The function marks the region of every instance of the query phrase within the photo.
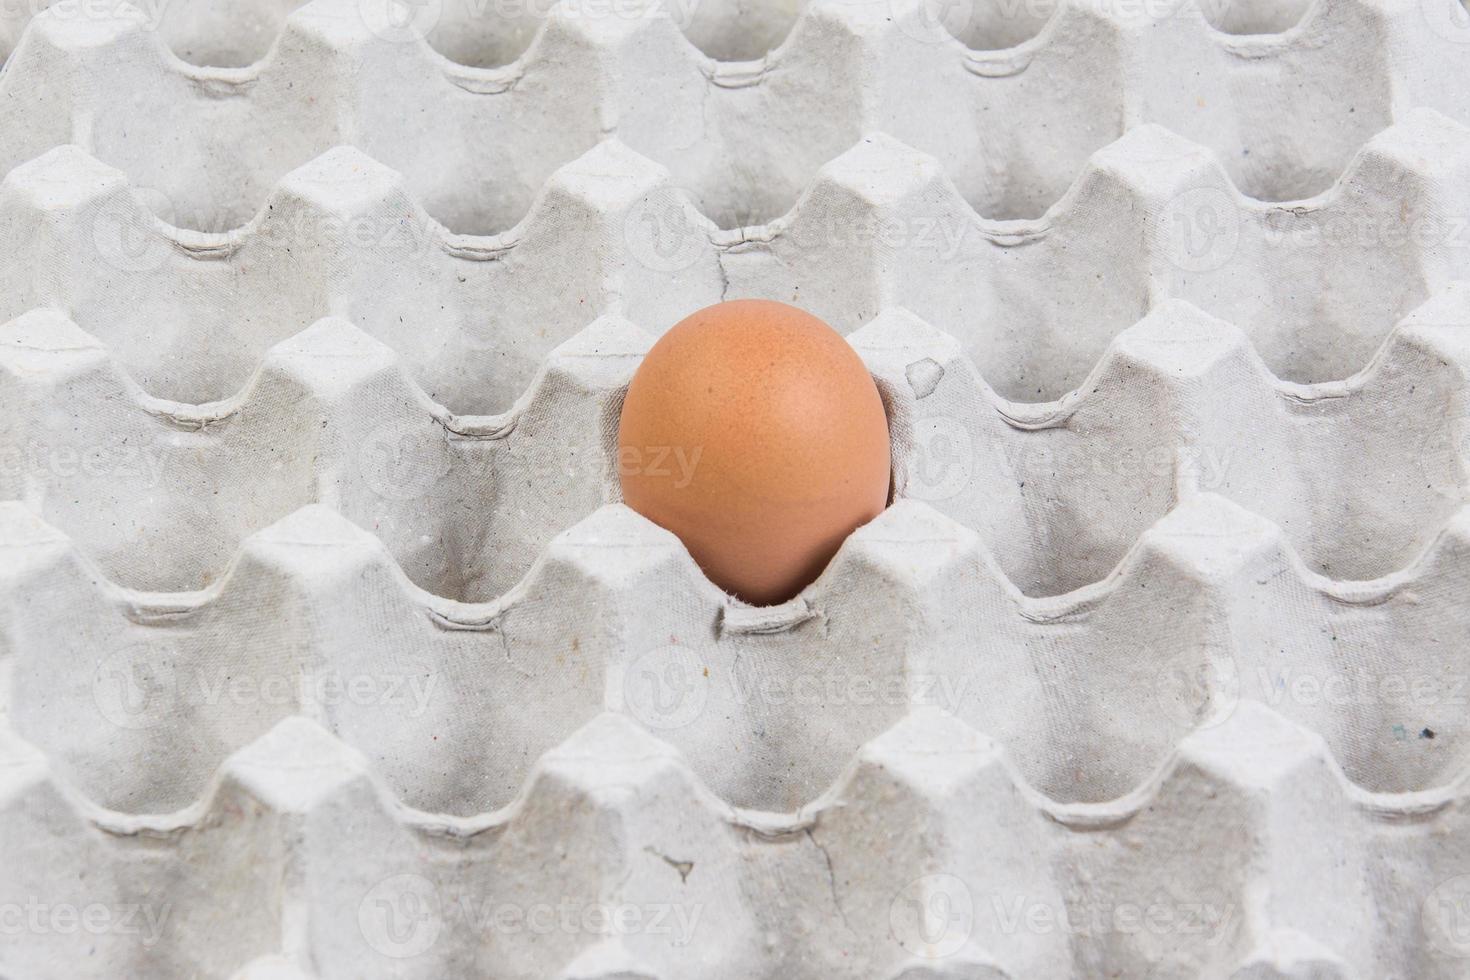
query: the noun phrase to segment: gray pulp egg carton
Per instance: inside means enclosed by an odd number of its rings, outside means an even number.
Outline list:
[[[0,263],[0,977],[438,978],[1440,978],[1470,972],[1470,827],[1465,827],[1470,572],[1470,18],[1454,1],[883,3],[494,5],[477,1],[35,2],[0,6]],[[846,333],[877,379],[892,421],[895,499],[796,600],[775,608],[744,606],[707,582],[678,540],[619,504],[615,434],[622,391],[657,334],[700,305],[751,295],[799,303]]]

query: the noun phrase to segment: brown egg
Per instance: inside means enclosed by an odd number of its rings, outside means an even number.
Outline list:
[[[679,536],[710,581],[752,604],[767,605],[789,600],[820,574],[846,537],[885,509],[890,485],[890,448],[885,410],[873,379],[851,346],[830,327],[810,314],[779,302],[746,300],[718,304],[695,313],[672,328],[653,347],[632,380],[621,414],[619,470],[626,505]]]

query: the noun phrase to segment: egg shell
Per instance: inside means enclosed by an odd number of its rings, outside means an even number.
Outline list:
[[[889,432],[882,400],[870,373],[846,340],[821,320],[797,308],[774,301],[741,300],[705,308],[678,323],[654,345],[633,378],[623,406],[619,430],[619,472],[626,505],[679,536],[711,582],[751,604],[764,605],[787,601],[817,577],[849,534],[881,513],[888,500],[891,474]]]

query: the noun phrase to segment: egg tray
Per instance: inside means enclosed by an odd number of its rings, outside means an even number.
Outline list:
[[[821,579],[788,606],[760,610],[730,600],[706,581],[675,538],[614,502],[554,538],[524,580],[490,602],[462,603],[414,586],[389,548],[394,506],[444,513],[439,485],[517,487],[528,477],[474,455],[437,463],[423,448],[455,439],[385,350],[345,323],[327,320],[272,352],[238,416],[195,427],[148,406],[101,347],[55,314],[33,314],[8,329],[1,365],[43,405],[70,404],[73,433],[134,399],[138,419],[194,439],[156,470],[166,481],[141,493],[112,474],[117,500],[210,498],[220,519],[249,507],[271,457],[227,449],[222,436],[313,464],[320,497],[247,538],[233,562],[201,592],[142,592],[114,584],[85,551],[39,517],[64,487],[3,507],[4,594],[13,814],[28,821],[5,837],[25,844],[0,907],[26,907],[27,896],[182,917],[161,941],[122,931],[96,960],[97,976],[225,975],[263,955],[327,976],[1072,976],[1108,969],[1146,976],[1357,975],[1366,963],[1412,967],[1410,976],[1456,976],[1460,947],[1413,939],[1435,925],[1439,882],[1456,874],[1454,817],[1465,765],[1457,666],[1470,622],[1463,427],[1416,404],[1463,405],[1468,311],[1455,288],[1400,324],[1364,376],[1316,391],[1275,382],[1235,330],[1176,300],[1114,341],[1087,394],[1008,420],[951,338],[898,311],[853,335],[883,389],[893,418],[899,503],[851,538]],[[1075,434],[1096,440],[1099,460],[1146,456],[1125,423],[1150,415],[1132,402],[1176,407],[1157,519],[1103,579],[1062,595],[1023,595],[966,515],[987,533],[981,487],[1006,488],[979,460],[1018,460],[1018,483],[1049,480],[1066,451],[1032,452],[1024,442]],[[1359,458],[1382,462],[1334,511],[1357,512],[1424,481],[1425,548],[1404,567],[1372,582],[1335,581],[1311,569],[1280,527],[1225,497],[1234,494],[1293,517],[1316,462],[1281,450],[1261,472],[1202,480],[1210,421],[1232,446],[1253,432],[1265,447],[1318,445],[1346,485]],[[529,404],[583,459],[605,454],[606,418],[646,336],[605,318],[556,353]],[[560,904],[712,915],[716,936],[543,935],[461,918],[466,911]],[[68,953],[75,936],[42,934],[6,951],[16,975],[90,975]],[[96,487],[68,480],[76,515],[99,515],[81,540],[107,537],[107,520],[158,533],[166,515],[131,521]],[[1161,942],[1119,926],[1118,908],[1174,917]],[[1418,450],[1418,478],[1396,474],[1379,426]],[[961,792],[962,773],[1002,756],[1003,786]],[[956,929],[911,920],[910,902],[960,908]],[[955,829],[903,791],[921,787],[954,804]],[[212,934],[244,905],[256,919],[222,943]],[[1325,880],[1352,900],[1324,914],[1316,898]],[[1244,419],[1203,410],[1223,387]],[[37,435],[39,417],[6,407],[19,431]],[[708,891],[691,889],[692,868],[714,868]],[[1121,485],[1108,496],[1133,507],[1145,494]],[[401,529],[404,542],[445,533],[423,525]],[[385,424],[396,436],[384,445],[357,433]],[[433,438],[396,435],[415,415]],[[623,832],[625,810],[641,812],[641,835]],[[295,975],[273,960],[257,976]],[[266,397],[292,407],[273,421]]]
[[[1470,143],[1464,81],[1470,32],[1450,0],[1258,5],[1070,3],[1001,9],[823,2],[804,7],[782,46],[758,62],[719,62],[782,25],[727,4],[599,11],[565,2],[499,37],[505,68],[457,66],[490,40],[455,1],[421,4],[438,22],[387,23],[357,0],[213,5],[184,0],[171,10],[57,3],[33,20],[0,80],[0,665],[0,977],[432,978],[1461,977],[1470,961],[1470,846],[1462,827],[1470,570]],[[792,603],[753,609],[711,586],[676,539],[619,504],[613,437],[624,387],[653,338],[694,307],[747,295],[799,302],[847,333],[879,383],[893,428],[895,501]],[[218,54],[231,16],[254,24],[235,69],[201,69],[175,58]]]
[[[87,939],[93,955],[78,957],[75,936],[45,931],[5,950],[7,971],[26,976],[222,976],[270,954],[320,976],[1098,976],[1460,976],[1462,947],[1434,930],[1464,868],[1462,708],[1447,685],[1436,699],[1355,686],[1353,704],[1314,705],[1274,686],[1297,676],[1455,677],[1468,617],[1470,511],[1462,510],[1415,567],[1388,581],[1347,587],[1307,573],[1276,527],[1211,494],[1194,496],[1151,529],[1107,583],[1062,599],[1025,599],[1010,588],[974,535],[922,503],[904,500],[851,538],[829,571],[797,602],[774,611],[734,607],[700,576],[675,538],[614,504],[559,536],[528,580],[502,603],[466,607],[415,590],[373,536],[320,505],[304,509],[249,539],[227,577],[205,596],[138,594],[107,584],[67,540],[17,503],[3,506],[12,721],[32,742],[7,733],[3,819],[11,849],[0,902],[142,909],[143,919]],[[573,927],[543,930],[499,918],[564,903],[577,910]],[[642,926],[613,932],[581,912],[640,909]],[[1174,926],[1132,931],[1118,915],[1145,912]]]
[[[1111,339],[1168,296],[1182,298],[1243,330],[1275,373],[1293,382],[1346,378],[1366,365],[1395,322],[1470,270],[1470,130],[1431,110],[1420,110],[1367,142],[1334,187],[1312,200],[1277,206],[1243,197],[1212,153],[1154,126],[1142,126],[1095,154],[1063,200],[1038,222],[995,222],[977,215],[936,161],[880,134],[861,141],[824,167],[791,212],[766,225],[721,231],[661,168],[611,139],[557,171],[522,222],[499,237],[452,236],[418,205],[401,177],[350,148],[338,147],[284,177],[248,226],[223,234],[192,233],[163,223],[149,210],[149,194],[73,146],[58,148],[13,170],[0,185],[0,247],[30,259],[0,268],[0,323],[41,307],[58,307],[114,350],[150,394],[193,404],[228,399],[244,386],[268,349],[325,316],[342,316],[398,352],[432,398],[459,414],[503,413],[528,386],[551,349],[604,312],[621,316],[657,335],[690,310],[727,298],[756,296],[799,303],[847,334],[890,307],[904,307],[957,336],[998,393],[1024,402],[1058,399],[1083,384]]]
[[[328,504],[383,539],[414,581],[447,598],[486,601],[512,589],[552,537],[618,496],[613,437],[622,393],[650,339],[630,324],[605,316],[557,348],[526,395],[501,417],[464,418],[446,412],[406,375],[399,357],[342,319],[326,319],[272,348],[245,391],[228,401],[190,407],[145,395],[103,346],[54,310],[32,312],[0,329],[0,402],[14,413],[0,423],[7,452],[0,498],[26,501],[86,545],[109,576],[130,587],[156,591],[190,591],[206,588],[224,573],[242,538],[311,503]]]
[[[228,401],[188,407],[144,393],[105,347],[55,310],[37,310],[0,328],[0,433],[7,451],[0,477],[3,499],[23,500],[85,546],[107,575],[129,588],[193,592],[221,577],[241,539],[305,505],[323,502],[379,536],[417,586],[446,598],[484,603],[511,590],[556,533],[619,497],[614,432],[623,391],[651,337],[633,325],[608,315],[556,348],[537,380],[509,412],[493,417],[457,417],[427,397],[392,351],[344,320],[328,318],[272,348],[246,389]],[[1349,380],[1300,386],[1274,377],[1241,332],[1180,300],[1170,300],[1114,339],[1082,389],[1054,403],[1014,403],[997,396],[955,340],[904,310],[890,310],[850,336],[885,394],[895,442],[895,488],[978,532],[1019,593],[1057,596],[1105,579],[1137,539],[1187,492],[1216,492],[1282,525],[1312,571],[1337,580],[1379,579],[1410,565],[1467,497],[1470,297],[1454,284],[1398,324],[1370,364]],[[692,462],[672,455],[647,462],[673,471]]]
[[[1225,722],[1190,735],[1137,793],[1107,808],[1058,808],[1036,799],[995,744],[943,712],[920,708],[866,747],[818,804],[782,820],[729,807],[709,792],[669,745],[617,716],[601,716],[544,756],[516,804],[482,820],[452,822],[406,811],[382,790],[362,757],[306,718],[286,719],[229,760],[201,806],[156,825],[85,814],[35,753],[13,752],[3,820],[29,847],[53,850],[82,897],[150,898],[153,919],[138,916],[140,935],[180,935],[168,950],[102,938],[72,976],[224,975],[261,949],[287,948],[234,974],[243,978],[462,976],[647,978],[675,976],[909,977],[1124,976],[1460,976],[1415,929],[1419,908],[1405,896],[1434,895],[1432,868],[1464,867],[1462,791],[1406,801],[1364,796],[1346,783],[1317,738],[1258,705],[1244,703]],[[1099,916],[1127,907],[1165,910],[1190,925],[1161,939],[1148,931],[1092,931]],[[570,906],[575,929],[519,927],[500,910]],[[639,928],[581,930],[583,908],[639,910]],[[943,897],[948,927],[927,931],[912,910]],[[1081,928],[1015,928],[1015,921],[1043,922],[1042,911]],[[49,953],[72,960],[76,942],[48,936]],[[30,880],[22,861],[13,888],[50,886],[56,879]],[[1166,855],[1139,844],[1160,838],[1178,842]],[[1435,832],[1405,835],[1406,820]]]
[[[1295,25],[1264,5],[1193,0],[1061,0],[1009,5],[927,3],[923,0],[829,0],[804,5],[778,48],[754,60],[722,62],[705,55],[680,29],[700,16],[701,4],[638,1],[549,4],[522,54],[509,64],[487,69],[454,63],[427,41],[444,18],[491,31],[498,7],[471,0],[438,0],[394,6],[386,0],[316,0],[292,11],[262,59],[242,67],[204,68],[184,63],[166,44],[167,3],[63,0],[34,17],[0,77],[0,130],[16,135],[0,151],[0,173],[57,145],[75,143],[162,195],[185,224],[216,231],[246,223],[283,175],[338,144],[351,144],[403,173],[428,210],[457,231],[500,231],[517,221],[555,170],[611,135],[667,168],[721,227],[750,226],[784,213],[817,168],[877,130],[937,157],[966,199],[991,218],[1035,218],[1062,196],[1090,155],[1141,124],[1155,123],[1218,150],[1237,184],[1258,199],[1300,199],[1327,189],[1362,144],[1414,108],[1432,108],[1470,124],[1462,79],[1470,72],[1470,22],[1458,0],[1321,0],[1281,8],[1300,15]],[[716,51],[739,48],[743,4],[720,2],[702,19],[729,22],[705,43]],[[240,16],[275,21],[286,4],[260,0],[240,5]]]
[[[1223,497],[1184,487],[1179,503],[1145,531],[1107,578],[1061,596],[1026,596],[1013,585],[979,536],[928,505],[906,498],[858,537],[820,580],[787,606],[764,610],[735,603],[704,580],[677,541],[617,504],[604,505],[549,546],[521,583],[489,603],[460,603],[412,586],[379,538],[324,505],[307,504],[245,540],[241,553],[210,588],[190,593],[143,592],[114,585],[61,532],[20,520],[34,510],[10,503],[18,535],[6,632],[14,675],[9,699],[18,732],[76,768],[76,779],[101,803],[135,813],[177,809],[190,801],[225,756],[259,733],[247,722],[223,723],[229,704],[201,703],[134,744],[128,733],[112,733],[88,677],[109,685],[112,672],[139,685],[167,663],[237,666],[245,675],[354,668],[374,674],[408,653],[416,665],[450,664],[469,687],[444,696],[443,710],[462,716],[424,718],[426,724],[463,728],[464,746],[445,733],[428,745],[417,725],[370,726],[359,737],[396,744],[394,785],[419,808],[465,813],[506,804],[533,758],[556,743],[518,745],[507,711],[535,733],[548,723],[528,699],[542,696],[575,726],[575,689],[586,688],[587,710],[601,710],[605,658],[692,656],[701,668],[744,670],[825,669],[886,677],[891,670],[860,670],[864,659],[929,662],[932,677],[980,675],[956,712],[1012,747],[1038,785],[1066,800],[1103,801],[1126,792],[1197,718],[1191,713],[1151,732],[1119,711],[1135,694],[1111,691],[1109,675],[1146,681],[1168,666],[1219,670],[1226,678],[1302,659],[1307,673],[1424,669],[1441,635],[1448,670],[1467,610],[1456,601],[1463,502],[1410,565],[1378,580],[1341,583],[1312,572],[1278,527]],[[712,757],[691,756],[710,785],[737,804],[791,810],[816,796],[869,733],[856,730],[872,708],[860,705],[850,717],[834,717],[814,744],[778,737],[774,718],[749,729],[723,711],[665,738],[712,738]],[[1311,712],[1302,720],[1328,738],[1351,776],[1374,790],[1427,790],[1455,776],[1460,738],[1452,701],[1404,719],[1437,731],[1432,753],[1390,765],[1381,737],[1404,706],[1353,704],[1349,719]],[[1037,705],[1069,706],[1068,733],[1033,730]],[[413,750],[455,753],[455,767],[430,778]],[[41,569],[21,560],[32,547],[77,555]],[[732,760],[765,737],[777,748],[744,767]],[[1026,663],[1082,672],[1063,683]],[[551,664],[582,679],[536,679]],[[315,559],[298,569],[282,565],[297,550]],[[1217,665],[1226,658],[1248,661],[1234,672]],[[811,707],[788,723],[812,725]],[[202,681],[184,693],[209,695]],[[743,666],[746,643],[758,648]]]

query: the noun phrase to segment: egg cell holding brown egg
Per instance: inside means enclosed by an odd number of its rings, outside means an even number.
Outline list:
[[[618,466],[625,504],[679,537],[708,578],[720,588],[753,605],[772,605],[791,599],[819,576],[849,534],[881,513],[889,499],[891,467],[887,419],[880,394],[865,365],[845,339],[816,316],[775,301],[743,300],[723,303],[696,312],[670,329],[650,350],[631,382],[620,417]]]

